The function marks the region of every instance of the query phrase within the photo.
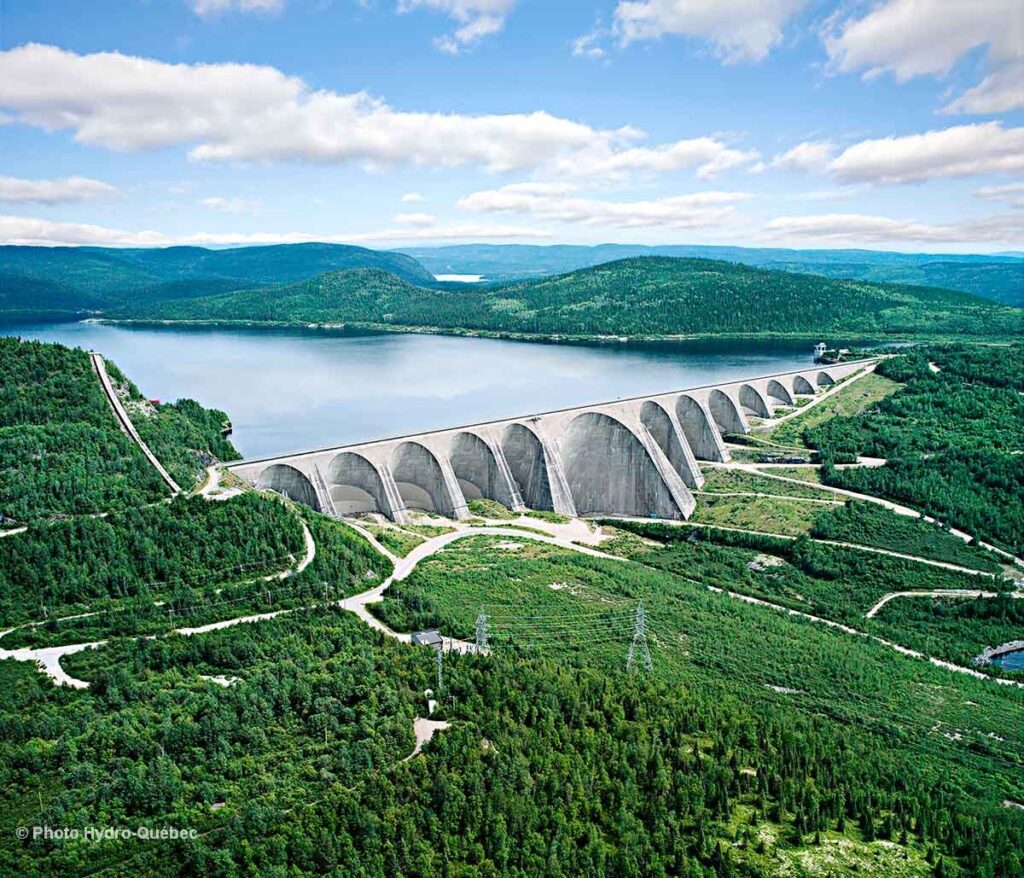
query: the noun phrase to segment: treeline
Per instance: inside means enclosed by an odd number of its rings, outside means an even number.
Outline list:
[[[38,620],[48,614],[67,615],[70,609],[105,601],[136,598],[144,602],[171,592],[178,586],[197,587],[288,567],[290,558],[300,558],[305,551],[300,521],[283,503],[250,493],[215,503],[199,498],[177,498],[173,502],[126,510],[103,517],[87,517],[30,526],[26,532],[0,540],[0,624]]]
[[[555,277],[504,287],[437,290],[417,287],[381,270],[365,269],[327,274],[296,284],[124,309],[119,316],[157,319],[339,324],[380,327],[409,327],[568,336],[628,335],[632,336],[856,333],[882,337],[895,334],[1010,336],[1024,334],[1024,313],[968,294],[922,287],[883,285],[758,269],[714,260],[645,257],[617,261]]]
[[[0,387],[0,524],[16,524],[139,506],[168,496],[166,486],[140,450],[120,429],[86,351],[53,344],[0,337],[0,354],[4,371]],[[220,431],[228,415],[187,400],[152,408],[113,363],[106,363],[114,385],[125,389],[128,410],[140,435],[183,488],[190,489],[205,466],[217,460],[232,460],[239,456]]]
[[[822,478],[827,484],[900,501],[943,522],[1018,554],[1024,551],[1024,454],[1024,394],[1024,347],[1018,344],[1002,347],[930,346],[881,362],[878,367],[880,374],[905,383],[905,387],[864,413],[850,418],[835,418],[805,431],[804,440],[818,449],[825,464]],[[858,455],[887,458],[885,467],[837,469],[829,464]]]

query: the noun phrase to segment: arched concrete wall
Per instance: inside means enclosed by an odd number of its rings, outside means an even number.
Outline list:
[[[807,378],[801,375],[796,375],[793,380],[793,390],[794,394],[813,395],[815,392],[815,388]]]
[[[285,464],[274,464],[263,470],[257,482],[257,487],[272,490],[296,502],[302,503],[317,511],[321,511],[321,507],[317,497],[315,487],[306,475],[296,468]]]
[[[741,407],[748,413],[756,417],[769,418],[771,413],[768,405],[766,401],[759,391],[750,384],[744,384],[739,387],[738,396]]]
[[[407,508],[436,512],[451,517],[456,517],[456,503],[446,483],[441,465],[432,452],[418,442],[406,441],[398,445],[393,452],[391,468],[400,497]]]
[[[724,392],[718,389],[713,389],[708,396],[708,406],[713,418],[721,434],[732,433],[744,434],[750,431],[739,408]]]
[[[510,508],[515,504],[493,453],[485,441],[474,433],[464,432],[456,435],[452,440],[448,458],[466,500],[485,498],[494,500]]]
[[[640,421],[650,434],[675,470],[689,487],[696,487],[697,479],[691,459],[681,443],[686,441],[685,437],[681,438],[677,433],[676,427],[667,411],[660,404],[648,400],[643,403],[640,410]]]
[[[676,412],[678,421],[695,456],[699,459],[717,461],[725,461],[726,453],[718,429],[706,408],[694,398],[685,394],[679,396],[676,402]]]
[[[361,455],[353,452],[344,452],[334,456],[327,469],[327,482],[329,491],[336,510],[340,515],[364,512],[380,512],[392,515],[394,511],[390,507],[386,491],[380,474],[372,463]]]
[[[819,387],[826,387],[835,383],[834,379],[826,371],[820,371],[816,377],[816,382]]]
[[[553,504],[548,472],[542,445],[539,439],[532,430],[521,424],[514,423],[507,427],[502,438],[501,446],[513,479],[526,506],[533,509],[552,510]]]
[[[678,518],[683,515],[649,455],[636,435],[620,421],[608,415],[596,412],[589,412],[577,416],[566,427],[560,443],[562,462],[570,492],[579,515],[610,514]]]
[[[791,393],[778,380],[769,380],[766,386],[768,396],[777,402],[782,405],[793,405],[793,399]]]

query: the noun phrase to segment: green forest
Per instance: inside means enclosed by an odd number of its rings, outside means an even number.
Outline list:
[[[57,687],[30,661],[0,660],[0,785],[6,806],[0,820],[0,873],[22,876],[148,875],[554,876],[765,878],[825,874],[1001,878],[1024,875],[1024,819],[1012,802],[1024,803],[1024,689],[942,668],[893,650],[892,643],[966,666],[985,645],[1012,639],[1024,621],[1021,600],[892,600],[870,619],[865,613],[890,591],[970,588],[1002,568],[990,554],[935,525],[866,503],[810,504],[805,533],[786,539],[690,524],[607,520],[601,558],[531,540],[543,532],[514,522],[501,537],[470,533],[421,562],[368,610],[401,633],[432,626],[472,642],[484,618],[487,654],[436,652],[403,644],[357,619],[346,600],[385,581],[395,567],[352,527],[272,494],[248,490],[224,500],[169,495],[138,450],[120,432],[85,353],[55,346],[8,342],[14,380],[2,396],[15,436],[43,422],[59,436],[79,425],[90,444],[72,459],[11,443],[0,498],[18,497],[25,529],[0,538],[0,626],[3,651],[107,641],[61,658],[62,669],[88,688]],[[1014,405],[1024,384],[1019,348],[942,347],[917,348],[878,366],[899,387],[856,412],[807,425],[800,438],[820,451],[824,482],[912,463],[947,477],[946,455],[972,450],[1003,461],[1021,446]],[[227,415],[190,401],[152,406],[112,363],[110,373],[145,440],[178,478],[194,480],[207,461],[235,456],[222,433]],[[190,835],[172,840],[19,838],[17,829],[37,827],[178,827]],[[823,493],[813,480],[793,485],[748,472],[714,471],[706,494],[758,488],[806,501]],[[425,518],[398,529],[383,521],[361,523],[398,554],[453,530],[446,522]],[[991,506],[1002,503],[1002,519],[974,508],[992,541],[1013,530],[1017,487],[999,485],[993,470]],[[78,507],[44,487],[51,466],[65,483],[84,468],[90,493]],[[414,719],[428,716],[428,701],[438,702],[431,718],[447,723],[414,759]],[[642,604],[652,668],[625,661]],[[834,461],[882,449],[892,462],[883,468],[835,469]],[[512,515],[493,501],[474,501],[475,523],[510,521]],[[959,572],[868,550],[893,549],[969,568]],[[90,471],[101,436],[122,453]],[[565,517],[535,509],[529,524],[559,526]],[[928,446],[912,437],[915,421],[928,431]],[[983,675],[1021,677],[987,665]]]
[[[388,329],[402,328],[571,337],[622,336],[694,336],[859,334],[877,338],[911,336],[1019,336],[1024,334],[1024,311],[964,293],[932,288],[829,279],[818,276],[759,269],[715,260],[638,257],[585,268],[557,277],[492,288],[456,287],[440,290],[416,286],[381,270],[368,268],[325,274],[302,283],[120,309],[114,316],[137,319],[343,325]]]

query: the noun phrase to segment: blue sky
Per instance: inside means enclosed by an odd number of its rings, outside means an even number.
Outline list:
[[[264,243],[301,240],[330,240],[391,247],[476,241],[548,243],[644,242],[816,247],[852,246],[934,252],[993,252],[1024,249],[1024,5],[1015,0],[882,0],[868,4],[783,0],[124,0],[113,2],[5,0],[0,40],[0,241],[19,243],[135,245]]]

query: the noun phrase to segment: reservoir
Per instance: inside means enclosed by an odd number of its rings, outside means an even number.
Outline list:
[[[792,341],[715,341],[577,345],[418,334],[362,334],[312,330],[193,328],[136,328],[83,322],[0,326],[0,333],[96,350],[121,367],[147,397],[170,401],[186,396],[227,412],[233,423],[232,441],[243,456],[251,458],[370,440],[634,396],[684,389],[812,366],[812,344]]]
[[[991,663],[1000,667],[1008,671],[1024,671],[1024,650],[1016,650],[1016,651],[1005,653],[991,659]]]

